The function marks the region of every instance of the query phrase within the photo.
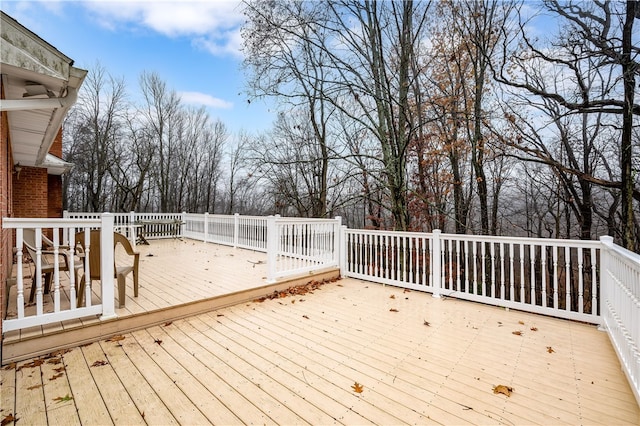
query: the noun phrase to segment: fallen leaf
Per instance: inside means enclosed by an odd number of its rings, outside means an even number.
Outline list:
[[[59,402],[57,403],[63,402],[70,401],[74,398],[68,394],[67,395],[63,397],[59,397],[53,398],[53,400]]]
[[[354,392],[358,393],[362,393],[364,388],[363,389],[363,385],[362,385],[357,382],[355,382],[354,385],[351,386]]]
[[[408,289],[404,289],[404,291],[402,292],[407,293],[412,291]]]
[[[62,360],[59,358],[54,358],[47,360],[47,363],[50,364],[56,365],[62,363]]]
[[[93,363],[92,366],[93,367],[103,366],[108,364],[108,362],[104,360],[98,360]]]
[[[427,321],[425,319],[423,324],[426,326],[430,326],[430,323]]]
[[[498,386],[494,386],[493,390],[494,394],[498,394],[500,393],[505,395],[510,398],[511,393],[515,391],[512,387],[503,385],[496,385]]]
[[[4,417],[0,423],[1,426],[5,426],[18,421],[20,419],[14,417],[12,414],[10,414],[5,417]]]
[[[171,325],[172,323],[172,321],[167,321],[169,322],[165,322],[163,326],[166,327]]]
[[[517,322],[521,325],[522,325],[526,324],[522,321],[519,321]]]
[[[158,339],[154,339],[154,343],[159,344],[157,345],[161,345],[162,344],[162,340]]]
[[[397,309],[393,308],[392,308],[388,311],[393,312],[399,312]]]
[[[49,378],[49,381],[52,381],[58,378],[63,376],[65,374],[61,372]]]
[[[19,371],[23,369],[24,368],[32,368],[37,367],[43,364],[44,362],[44,360],[39,358],[31,362],[27,363],[24,364],[16,368],[16,371]]]
[[[18,365],[14,362],[12,362],[10,363],[4,367],[3,366],[3,370],[10,370],[16,368],[16,365]]]
[[[555,352],[553,348],[551,346],[547,346],[547,352],[549,353],[553,353]]]
[[[536,327],[531,327],[530,330],[536,332],[534,331],[538,331],[538,328]]]
[[[38,385],[35,385],[27,387],[27,390],[32,390],[40,388],[44,385],[41,384],[36,384]]]
[[[125,336],[121,335],[116,335],[104,340],[107,342],[116,342],[121,341],[125,339]]]
[[[513,331],[512,334],[520,336],[522,336],[522,332],[518,330],[519,331]]]
[[[64,365],[63,367],[54,368],[54,372],[55,371],[59,373],[65,370],[65,369]]]
[[[392,294],[392,296],[391,294],[389,298],[394,299],[395,299],[395,295]]]
[[[306,315],[303,315],[303,318],[308,319],[310,318]]]

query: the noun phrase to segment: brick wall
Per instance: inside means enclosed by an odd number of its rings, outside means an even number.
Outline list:
[[[48,213],[48,175],[46,169],[29,167],[23,167],[19,174],[14,175],[13,186],[13,212],[15,217],[46,218]]]

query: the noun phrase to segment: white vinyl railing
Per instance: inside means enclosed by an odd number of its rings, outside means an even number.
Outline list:
[[[99,219],[29,219],[3,218],[3,228],[15,230],[15,259],[16,313],[3,320],[3,332],[15,330],[99,314],[101,319],[115,318],[114,286],[113,233],[113,215],[105,214]],[[85,256],[83,265],[76,265],[83,260],[77,257],[75,251],[75,233],[79,230],[84,231],[88,239],[89,229],[102,229],[101,250],[103,257],[101,264],[101,304],[92,305],[90,286],[90,280],[85,280],[86,289],[84,307],[77,306],[76,295],[76,277],[74,271],[80,266],[85,274],[89,274],[89,257]],[[32,230],[35,237],[35,256],[29,256],[24,245],[25,230]],[[50,277],[52,304],[45,301],[45,284],[42,277]],[[31,304],[25,296],[26,284],[29,280],[35,288],[34,300]],[[64,294],[61,289],[63,274],[68,275],[69,291],[68,300],[63,301]],[[53,247],[43,249],[42,237],[46,232],[52,236]],[[60,240],[60,234],[69,236]],[[90,245],[87,239],[85,246]]]
[[[313,272],[323,269],[339,266],[341,218],[331,219],[312,219],[282,218],[278,216],[269,216],[267,226],[267,282],[274,282],[279,278]]]
[[[617,353],[637,401],[640,403],[640,256],[614,244],[612,237],[602,237],[602,263],[601,310],[603,325],[608,334]]]
[[[267,232],[267,218],[255,216],[240,216],[238,213],[232,216],[226,215],[211,215],[206,213],[204,214],[184,214],[184,224],[183,236],[203,241],[264,252],[266,252]]]
[[[600,242],[594,241],[558,240],[442,234],[437,230],[430,234],[422,233],[356,230],[344,230],[344,275],[433,293],[436,297],[442,295],[554,316],[600,324],[598,296],[600,286],[598,273]]]

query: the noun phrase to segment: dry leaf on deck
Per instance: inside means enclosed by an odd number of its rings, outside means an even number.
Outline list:
[[[27,387],[27,390],[32,390],[37,389],[43,386],[42,384],[39,384],[35,385]]]
[[[306,315],[303,315],[303,318],[308,319],[310,318]]]
[[[394,299],[395,299],[395,295],[392,294],[392,296],[391,294],[389,298]]]
[[[158,339],[154,339],[154,343],[159,344],[157,345],[161,345],[162,344],[162,340]]]
[[[498,394],[500,393],[505,395],[510,398],[511,393],[515,391],[512,387],[503,385],[498,385],[493,388],[493,390],[494,394]]]
[[[98,360],[93,363],[92,366],[93,367],[103,366],[108,364],[108,362],[104,360]]]
[[[430,326],[430,323],[427,321],[425,319],[423,324],[426,326]]]
[[[364,388],[362,384],[360,384],[357,382],[355,382],[354,385],[351,386],[354,392],[358,393],[362,393]]]
[[[107,342],[116,342],[121,341],[125,339],[125,336],[121,335],[117,335],[110,337],[111,338],[104,340]]]
[[[0,423],[1,426],[5,426],[13,423],[18,421],[20,419],[14,417],[12,414],[10,414],[5,417],[4,417]]]
[[[49,364],[53,364],[54,365],[62,363],[62,362],[61,358],[54,358],[47,360],[48,365]]]
[[[519,331],[513,331],[512,334],[520,336],[522,336],[522,332],[518,330]]]
[[[60,402],[64,402],[69,401],[73,399],[73,397],[68,394],[67,395],[63,397],[59,397],[53,398],[53,400],[59,403]]]
[[[49,378],[49,381],[52,381],[60,377],[64,376],[64,373],[61,372]]]
[[[553,353],[555,352],[553,348],[551,346],[547,346],[547,352],[549,353]]]
[[[392,308],[388,311],[393,312],[399,312],[397,309],[393,308]]]
[[[172,321],[168,321],[170,322],[166,322],[162,325],[165,327],[170,326],[172,323]]]
[[[524,321],[519,321],[517,322],[521,325],[524,325],[525,324]]]
[[[534,331],[538,331],[538,328],[536,327],[531,327],[530,330],[536,332]]]

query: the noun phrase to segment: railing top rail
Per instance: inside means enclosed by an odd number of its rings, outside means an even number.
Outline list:
[[[35,228],[47,227],[82,226],[101,226],[101,219],[79,219],[57,218],[3,218],[3,228],[10,229],[30,227]]]
[[[279,217],[275,217],[277,223],[337,223],[341,221],[339,219],[319,218],[301,218]]]
[[[605,245],[617,254],[630,261],[639,265],[640,267],[640,254],[631,251],[612,242]]]
[[[602,247],[601,241],[595,240],[584,240],[562,239],[541,238],[525,237],[513,237],[499,236],[479,235],[457,234],[441,234],[440,238],[444,239],[461,240],[484,242],[503,242],[523,244],[541,244],[549,246],[555,246],[553,245],[589,248],[598,248]]]
[[[521,244],[534,244],[552,246],[563,246],[590,248],[599,248],[602,246],[600,241],[594,240],[582,240],[560,239],[522,237],[491,236],[487,235],[453,234],[444,234],[440,234],[440,239],[481,242],[495,242]],[[348,229],[347,233],[358,234],[381,235],[381,234],[406,237],[421,238],[431,238],[433,233],[414,232],[404,231],[370,230],[357,229]]]

